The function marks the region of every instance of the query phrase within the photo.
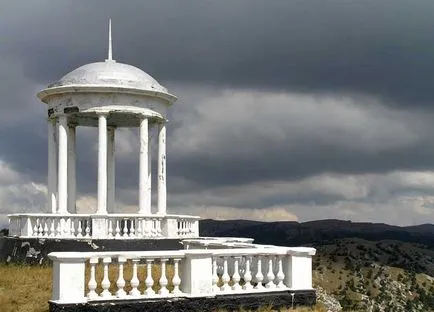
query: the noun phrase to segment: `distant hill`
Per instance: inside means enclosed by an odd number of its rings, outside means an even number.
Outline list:
[[[295,222],[263,222],[240,220],[217,221],[208,219],[200,221],[200,232],[201,236],[237,236],[254,238],[257,243],[297,246],[306,244],[310,245],[321,244],[332,242],[337,239],[350,238],[359,238],[367,240],[397,240],[403,242],[422,244],[430,248],[434,248],[434,225],[430,224],[426,224],[417,226],[405,227],[393,226],[381,223],[371,223],[344,221],[331,219],[301,223]]]
[[[300,223],[296,222],[261,222],[241,220],[220,221],[212,220],[200,220],[200,236],[246,237],[253,238],[256,243],[290,246],[314,246],[317,250],[317,255],[313,259],[313,277],[319,300],[328,307],[328,311],[376,311],[393,312],[434,311],[434,225],[430,224],[402,227],[378,223],[371,223],[334,220],[324,220]]]

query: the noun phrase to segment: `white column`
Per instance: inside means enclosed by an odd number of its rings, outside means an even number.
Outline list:
[[[159,124],[158,133],[158,207],[158,214],[162,215],[166,214],[167,201],[166,178],[166,126],[164,121]]]
[[[149,150],[149,141],[148,122],[148,118],[142,118],[140,124],[139,136],[140,138],[140,145],[139,168],[139,214],[151,214],[151,207],[149,204],[150,189],[149,182],[149,156],[148,154]]]
[[[107,123],[106,114],[99,114],[98,119],[98,131],[99,135],[98,146],[98,194],[97,214],[107,214]]]
[[[108,127],[107,132],[107,184],[108,182],[107,191],[107,210],[110,214],[115,212],[115,127]]]
[[[69,126],[68,131],[68,164],[67,168],[68,176],[68,212],[72,213],[76,213],[76,130],[75,126]]]
[[[57,141],[56,128],[56,118],[52,119],[48,119],[48,184],[47,182],[48,190],[48,196],[47,200],[48,204],[48,211],[54,214],[57,212],[57,149],[56,145]]]
[[[67,115],[60,115],[58,118],[58,208],[57,212],[61,214],[67,214],[67,200],[68,196],[67,191],[67,178],[68,146],[68,134]]]
[[[148,121],[148,184],[147,195],[148,193],[146,200],[148,201],[149,211],[152,215],[152,164],[151,166],[152,160],[152,140],[151,135],[152,123]]]

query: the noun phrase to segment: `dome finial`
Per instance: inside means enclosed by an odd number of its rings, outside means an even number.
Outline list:
[[[109,40],[108,53],[108,57],[107,61],[113,61],[112,54],[112,40],[111,23],[111,18],[109,18]]]

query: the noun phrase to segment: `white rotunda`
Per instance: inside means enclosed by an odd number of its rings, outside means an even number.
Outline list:
[[[170,93],[152,77],[137,67],[117,62],[112,57],[111,22],[110,21],[108,57],[104,62],[97,62],[84,65],[70,72],[38,93],[39,100],[47,104],[48,114],[48,206],[49,214],[18,214],[10,215],[10,236],[40,237],[144,238],[151,237],[198,237],[198,217],[167,215],[166,162],[166,118],[168,108],[176,101],[176,97]],[[139,175],[138,210],[137,214],[113,214],[115,199],[115,131],[121,127],[138,127],[140,140],[139,155]],[[97,208],[94,214],[76,214],[76,130],[77,126],[98,127],[98,167]],[[150,127],[158,127],[157,210],[157,214],[152,214],[151,207],[152,184]]]

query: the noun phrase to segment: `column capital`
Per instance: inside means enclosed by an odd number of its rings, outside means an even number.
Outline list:
[[[99,111],[95,112],[98,117],[106,117],[111,113],[108,111]]]

